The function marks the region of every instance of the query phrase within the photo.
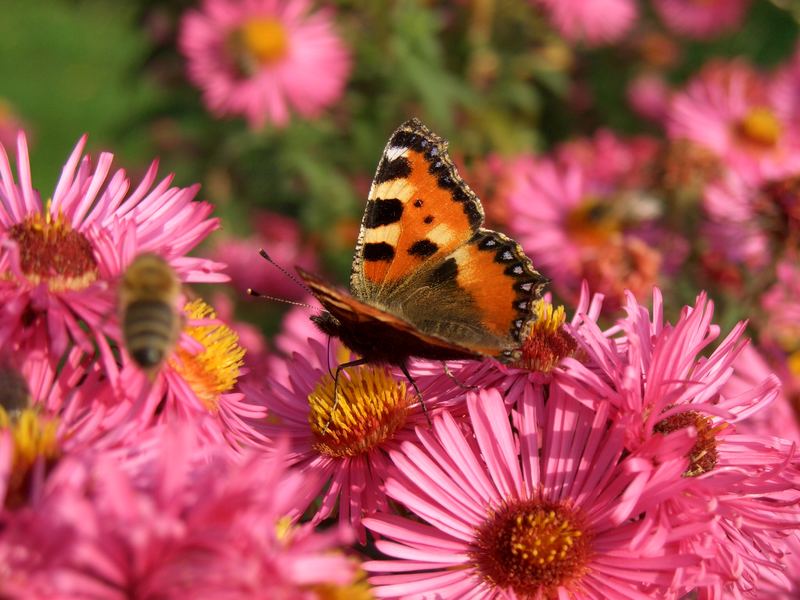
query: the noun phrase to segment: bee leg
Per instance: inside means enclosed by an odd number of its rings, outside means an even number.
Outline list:
[[[368,360],[364,358],[359,359],[344,363],[338,365],[334,376],[334,381],[333,404],[327,421],[323,430],[323,434],[327,433],[333,418],[333,416],[338,406],[339,401],[338,396],[338,381],[340,372],[346,368],[367,364]]]
[[[445,373],[460,389],[465,390],[474,390],[479,389],[479,386],[471,385],[467,385],[460,382],[450,370],[446,362],[442,360],[442,365]]]
[[[405,364],[401,364],[400,367],[403,373],[409,381],[413,387],[419,400],[428,423],[429,427],[432,426],[431,420],[425,403],[422,396],[420,391],[415,381],[409,373]]]

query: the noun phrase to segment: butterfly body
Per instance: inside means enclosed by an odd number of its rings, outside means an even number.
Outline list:
[[[514,361],[532,318],[531,303],[540,296],[546,281],[535,269],[518,244],[503,234],[483,228],[483,210],[478,198],[459,176],[446,151],[447,144],[416,119],[409,120],[391,135],[379,164],[362,221],[351,273],[351,295],[298,268],[298,272],[327,311],[311,318],[322,331],[337,338],[369,362],[384,362],[403,366],[409,357],[444,360],[478,359],[488,355],[504,362]]]

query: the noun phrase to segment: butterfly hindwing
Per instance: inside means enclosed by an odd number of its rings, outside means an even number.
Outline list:
[[[441,261],[454,250],[467,242],[483,223],[483,211],[479,200],[459,176],[446,150],[447,144],[416,119],[411,119],[398,128],[390,138],[379,164],[370,192],[355,253],[351,277],[351,287],[355,295],[363,300],[382,303],[402,290],[410,274],[422,271]]]
[[[533,267],[531,262],[515,241],[498,232],[480,228],[470,240],[447,256],[436,269],[420,275],[420,282],[415,274],[409,287],[416,289],[398,311],[405,318],[424,331],[447,339],[481,354],[493,356],[501,360],[508,360],[521,343],[529,322],[533,317],[531,302],[540,295],[546,281]]]

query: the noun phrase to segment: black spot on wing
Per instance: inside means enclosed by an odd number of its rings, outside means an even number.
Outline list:
[[[424,258],[430,257],[437,252],[439,248],[437,244],[426,239],[424,239],[416,242],[409,247],[408,253],[413,256],[418,256]]]
[[[442,284],[450,282],[455,282],[458,274],[458,267],[455,258],[450,258],[446,260],[432,272],[430,280],[432,284]]]
[[[364,260],[372,262],[377,261],[391,261],[395,255],[394,247],[385,242],[380,242],[378,243],[368,243],[364,245],[363,253],[364,255]]]
[[[374,184],[379,184],[384,182],[407,177],[411,174],[411,165],[408,159],[404,157],[398,157],[392,160],[387,160],[386,155],[381,160],[374,179]]]
[[[403,212],[403,203],[398,199],[380,199],[376,200],[369,200],[365,212],[365,219],[364,224],[366,228],[374,228],[394,223],[400,220]]]
[[[429,224],[433,222],[434,218],[432,215],[427,215],[423,220],[423,221],[425,224]]]

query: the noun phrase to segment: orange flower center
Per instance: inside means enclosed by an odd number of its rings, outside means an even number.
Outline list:
[[[696,443],[689,452],[690,465],[684,473],[684,477],[694,477],[713,470],[717,463],[718,457],[716,435],[727,427],[726,422],[715,426],[710,418],[696,411],[686,411],[674,415],[657,423],[654,428],[654,432],[665,434],[693,425],[697,431]]]
[[[751,110],[741,119],[737,125],[737,132],[742,139],[756,146],[767,149],[775,146],[780,138],[781,130],[781,123],[770,109],[765,107],[756,107]]]
[[[543,300],[539,300],[533,304],[533,310],[537,318],[530,326],[530,330],[521,348],[521,357],[514,366],[534,372],[550,372],[559,363],[562,358],[573,355],[577,348],[577,342],[562,328],[565,321],[565,314],[563,306],[554,309],[553,305]]]
[[[80,290],[85,288],[95,281],[98,275],[98,267],[91,244],[83,234],[75,230],[71,226],[62,216],[52,217],[48,206],[43,213],[36,213],[27,217],[23,221],[12,226],[9,230],[9,237],[18,243],[21,269],[27,279],[35,285],[45,282],[51,291]]]
[[[477,531],[470,556],[484,580],[492,586],[505,590],[512,589],[518,598],[556,598],[558,587],[571,587],[585,575],[591,552],[591,536],[578,509],[562,503],[553,503],[533,499],[521,501],[511,501],[491,513]]]
[[[245,51],[257,65],[272,65],[286,56],[289,46],[289,38],[285,27],[279,20],[268,18],[256,18],[245,23],[238,32],[241,45]]]

